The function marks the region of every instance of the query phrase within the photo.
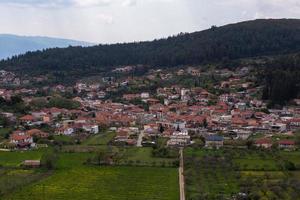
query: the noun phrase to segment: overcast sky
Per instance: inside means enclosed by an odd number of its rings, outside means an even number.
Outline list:
[[[98,43],[108,43],[150,40],[176,34],[182,32],[191,32],[205,29],[215,25],[220,25],[259,18],[300,18],[300,0],[0,0],[0,33],[9,33],[21,35],[35,35],[56,37],[73,39]]]

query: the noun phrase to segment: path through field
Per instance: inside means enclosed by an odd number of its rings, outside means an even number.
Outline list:
[[[180,200],[185,200],[185,190],[184,185],[185,187],[184,178],[184,169],[183,154],[183,148],[181,148],[180,151],[180,159],[179,174],[179,178],[180,194]]]
[[[139,135],[137,143],[137,147],[142,147],[142,141],[144,136],[144,132],[142,131]]]

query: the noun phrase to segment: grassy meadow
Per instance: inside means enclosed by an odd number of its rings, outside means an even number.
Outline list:
[[[178,179],[178,172],[176,168],[167,168],[135,167],[109,167],[87,166],[83,164],[93,153],[60,153],[57,168],[53,173],[53,175],[46,177],[28,186],[24,187],[10,195],[4,196],[3,200],[22,200],[30,195],[30,200],[38,200],[42,199],[49,200],[62,200],[73,199],[71,200],[92,199],[110,200],[117,199],[121,200],[124,199],[144,199],[175,200],[179,198]]]

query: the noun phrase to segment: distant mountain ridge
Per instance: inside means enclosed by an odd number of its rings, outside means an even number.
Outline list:
[[[101,72],[110,72],[115,66],[134,65],[138,64],[156,67],[170,67],[182,65],[198,65],[215,62],[245,58],[263,56],[272,56],[296,53],[300,51],[300,19],[260,19],[256,20],[236,23],[192,33],[180,34],[176,36],[166,38],[152,41],[105,45],[99,45],[85,48],[81,47],[55,48],[42,51],[32,52],[0,62],[0,69],[6,69],[21,73],[36,74],[54,73],[66,77],[84,76]]]
[[[0,34],[0,59],[4,59],[13,56],[23,54],[29,51],[34,51],[57,47],[62,48],[70,46],[89,46],[93,45],[91,43],[73,40],[57,38],[46,37],[38,36],[22,36],[10,34]]]

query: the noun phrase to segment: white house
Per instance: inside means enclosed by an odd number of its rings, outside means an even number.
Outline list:
[[[286,131],[287,127],[286,124],[280,123],[276,123],[272,125],[271,126],[271,130],[275,132],[282,132]]]
[[[142,94],[141,92],[141,98],[144,99],[148,99],[150,96],[151,95],[147,92],[143,92]]]
[[[83,125],[83,127],[82,127],[84,130],[93,134],[95,134],[99,133],[99,126],[97,125]]]

